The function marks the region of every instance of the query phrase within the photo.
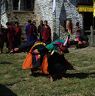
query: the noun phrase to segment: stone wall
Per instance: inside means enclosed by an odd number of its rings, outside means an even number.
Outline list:
[[[32,11],[26,12],[28,11],[21,11],[23,12],[19,11],[21,12],[18,11],[14,12],[16,11],[13,12],[8,15],[9,21],[13,21],[11,20],[20,22],[21,25],[25,25],[26,24],[28,19],[34,20],[35,18],[35,16]]]
[[[77,0],[70,0],[69,4],[68,2],[64,2],[64,6],[66,11],[66,16],[67,20],[68,18],[72,18],[71,19],[73,23],[75,29],[76,22],[79,22],[82,29],[83,26],[82,21],[83,21],[82,18],[81,14],[78,13],[80,12],[78,12],[76,7],[77,3]]]
[[[26,25],[24,24],[26,23],[28,19],[35,20],[36,20],[37,24],[38,27],[40,20],[47,20],[51,28],[52,34],[52,40],[54,36],[54,39],[56,35],[56,37],[60,37],[63,38],[65,30],[64,31],[65,23],[64,23],[67,19],[71,19],[73,24],[73,29],[75,29],[75,26],[76,22],[79,22],[82,29],[83,24],[82,26],[82,17],[78,12],[76,8],[77,0],[56,0],[56,12],[54,15],[52,12],[53,4],[53,0],[35,0],[34,9],[34,13],[33,15],[32,11],[26,12],[28,11],[24,12],[12,12],[9,14],[8,15],[9,21],[14,20],[14,21],[17,20],[20,22],[21,22],[22,25]]]
[[[35,0],[35,6],[34,11],[36,16],[37,24],[39,24],[40,20],[47,20],[49,25],[50,25],[52,33],[52,39],[53,37],[53,21],[52,8],[52,0]]]
[[[35,13],[34,15],[32,11],[11,11],[13,12],[9,12],[7,15],[8,17],[8,21],[12,21],[10,22],[14,21],[12,22],[17,21],[21,24],[19,25],[22,26],[22,29],[25,29],[25,24],[26,26],[27,21],[31,19],[31,20],[35,20]],[[24,33],[24,30],[23,31]]]
[[[65,32],[64,27],[65,27],[64,22],[65,21],[68,19],[71,19],[73,24],[73,30],[75,33],[75,26],[76,22],[79,22],[82,29],[83,25],[82,24],[83,19],[82,21],[82,17],[78,12],[76,7],[77,1],[78,0],[56,0],[56,13],[57,14],[53,15],[52,10],[52,1],[54,0],[35,0],[35,11],[34,11],[36,15],[36,19],[38,23],[40,20],[48,20],[50,26],[52,30],[52,37],[54,32],[56,36],[59,37],[63,38],[64,32]],[[56,21],[53,20],[55,17]],[[55,30],[54,28],[55,26]]]
[[[58,25],[56,26],[61,25],[58,27],[57,28],[57,34],[59,29],[60,35],[60,37],[63,38],[64,37],[64,33],[65,29],[64,31],[65,24],[64,26],[65,23],[63,22],[69,19],[72,20],[73,26],[73,32],[75,32],[75,28],[76,22],[79,22],[82,29],[83,27],[83,22],[82,24],[83,19],[82,21],[83,18],[82,17],[77,10],[76,6],[77,2],[77,0],[58,0],[57,9],[56,13],[57,11],[56,15],[57,13],[57,20],[58,24],[57,22]]]
[[[6,13],[5,13],[1,15],[1,23],[6,29],[7,25],[6,27],[6,22],[8,22],[8,18]]]

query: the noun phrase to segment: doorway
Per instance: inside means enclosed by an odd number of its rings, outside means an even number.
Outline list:
[[[82,13],[83,17],[83,28],[85,33],[88,34],[89,34],[90,28],[92,25],[93,27],[93,12],[84,12]]]

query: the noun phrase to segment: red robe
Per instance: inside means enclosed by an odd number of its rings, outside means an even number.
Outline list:
[[[21,36],[22,30],[20,26],[16,26],[18,27],[15,27],[15,32],[16,30],[15,35],[15,47],[18,47],[21,43]]]
[[[15,31],[14,27],[10,26],[9,28],[8,26],[7,33],[8,45],[9,50],[13,49],[14,45],[14,41]]]
[[[42,35],[42,39],[44,43],[50,43],[51,41],[51,30],[49,26],[47,24],[46,28],[45,26],[43,26]]]

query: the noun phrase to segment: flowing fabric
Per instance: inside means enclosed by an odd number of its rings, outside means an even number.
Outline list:
[[[43,59],[42,66],[41,64],[41,69],[44,74],[48,74],[48,59],[46,54]]]
[[[56,9],[56,0],[53,0],[53,11],[52,9],[53,13],[54,13]]]
[[[45,74],[48,74],[48,61],[47,52],[50,51],[54,50],[56,53],[58,51],[57,46],[54,45],[56,45],[60,46],[61,44],[64,45],[65,40],[63,40],[59,39],[55,41],[50,44],[46,45],[44,44],[46,43],[40,42],[36,42],[32,47],[26,57],[23,63],[22,68],[23,69],[29,69],[37,67],[40,67],[42,72]]]
[[[33,67],[32,64],[32,56],[31,51],[32,53],[32,48],[31,48],[27,55],[26,56],[26,57],[22,65],[22,69],[31,69]]]
[[[54,45],[59,42],[59,43],[63,43],[64,45],[65,40],[61,39],[58,39],[53,42],[47,45],[46,44],[46,48],[50,51],[54,50],[55,51],[57,52],[57,47]]]
[[[45,48],[45,46],[44,43],[40,42],[34,44],[32,48],[30,49],[29,53],[27,55],[22,65],[22,69],[31,69],[31,68],[37,68],[37,67],[40,67],[41,68],[41,70],[44,74],[48,74],[48,59],[47,59],[47,54],[46,54],[46,51],[44,51],[45,49],[43,49],[43,48]],[[42,49],[39,49],[42,50],[44,52],[38,51],[37,52],[33,49],[38,48],[38,49],[35,50],[38,50],[39,48],[42,48]],[[42,61],[41,64],[38,64],[39,63],[39,60],[38,57],[39,55],[41,55],[40,61],[42,59]],[[38,52],[41,52],[41,53],[38,53]],[[43,48],[41,46],[43,46]],[[40,47],[38,48],[38,47]],[[34,61],[35,60],[35,61]],[[38,64],[38,65],[37,64]]]
[[[32,54],[30,53],[28,53],[22,65],[22,69],[31,69],[33,67],[32,64]]]

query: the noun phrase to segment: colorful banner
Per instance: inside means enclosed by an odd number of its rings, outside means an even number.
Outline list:
[[[78,6],[78,11],[81,12],[93,12],[94,9],[93,6]]]
[[[53,0],[53,14],[55,12],[56,8],[56,0]]]
[[[93,15],[95,18],[95,3],[94,1],[93,8],[94,10]]]

